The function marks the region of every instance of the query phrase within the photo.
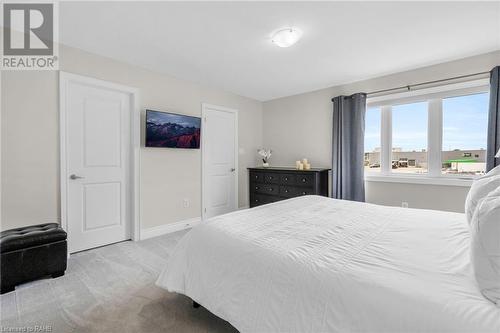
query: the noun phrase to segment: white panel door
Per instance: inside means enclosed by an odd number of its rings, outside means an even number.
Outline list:
[[[131,137],[130,117],[132,104],[130,94],[87,84],[69,81],[66,88],[66,123],[67,199],[67,223],[70,253],[125,240],[130,239],[130,208],[129,180]]]
[[[203,110],[203,129],[202,127],[203,140],[202,144],[203,150],[203,166],[204,170],[203,193],[204,212],[203,217],[208,218],[233,211],[237,209],[237,163],[235,150],[237,146],[237,115],[235,111],[227,109],[204,105]]]

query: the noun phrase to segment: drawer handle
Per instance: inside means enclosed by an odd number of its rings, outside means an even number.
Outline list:
[[[260,177],[257,175],[256,174],[255,179],[258,179]]]
[[[288,193],[290,191],[286,190],[285,189],[285,193]]]
[[[306,179],[304,178],[302,178],[302,182],[305,183],[306,181]]]
[[[306,192],[302,192],[302,195],[306,195]]]
[[[287,181],[288,181],[288,177],[285,177],[284,180]]]
[[[255,202],[259,202],[259,199],[255,199]]]
[[[257,190],[260,188],[257,186],[254,188]]]
[[[269,188],[269,192],[270,190],[272,193],[273,189],[274,188]]]
[[[272,180],[273,178],[273,176],[269,176],[269,179]]]

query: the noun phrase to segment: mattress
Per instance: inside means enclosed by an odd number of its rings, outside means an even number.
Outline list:
[[[170,291],[187,295],[216,315],[228,321],[241,332],[500,332],[500,309],[481,295],[475,283],[469,257],[470,237],[465,214],[382,206],[314,196],[305,196],[215,217],[194,228],[181,239],[157,281],[157,285]]]

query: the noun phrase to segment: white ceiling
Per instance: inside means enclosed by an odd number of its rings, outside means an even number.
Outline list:
[[[234,2],[202,3],[146,2],[65,2],[60,4],[60,39],[62,43],[180,78],[222,89],[262,101],[448,61],[500,49],[500,2],[314,2]],[[270,35],[274,30],[291,25],[298,27],[304,32],[302,39],[291,48],[278,48],[270,42]]]

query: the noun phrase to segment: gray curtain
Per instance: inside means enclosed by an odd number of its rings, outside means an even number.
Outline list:
[[[500,148],[500,84],[499,80],[500,72],[500,65],[492,69],[490,79],[490,94],[489,109],[488,132],[486,170],[488,171],[500,164],[500,161],[494,157]]]
[[[332,99],[333,105],[333,146],[332,155],[333,159],[332,164],[332,198],[351,200],[365,202],[364,173],[364,138],[365,124],[366,102],[366,94],[362,93],[358,93],[350,96],[339,96]]]

